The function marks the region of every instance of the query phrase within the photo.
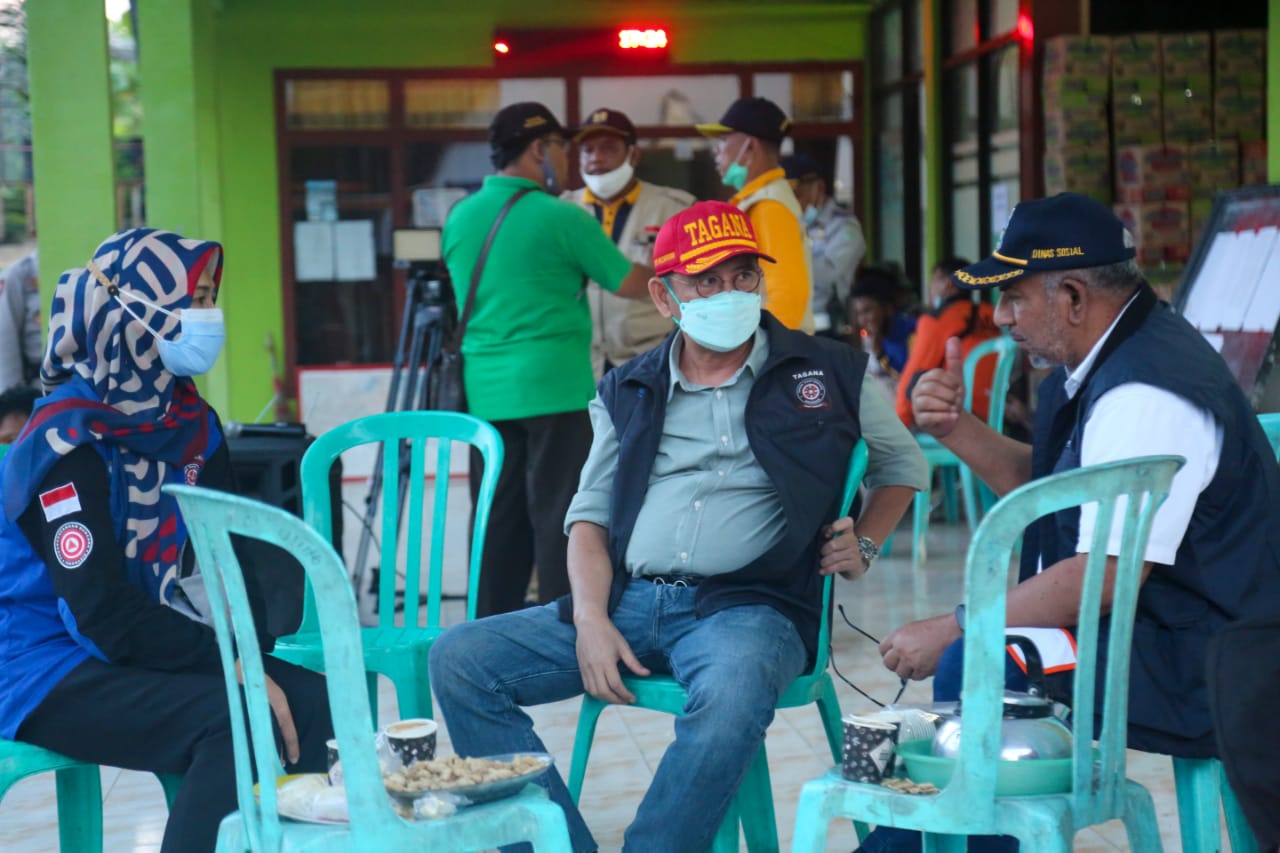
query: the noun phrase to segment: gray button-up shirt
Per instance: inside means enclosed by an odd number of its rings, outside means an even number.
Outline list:
[[[865,253],[866,245],[860,224],[854,216],[838,207],[833,199],[828,198],[814,223],[806,227],[812,253],[812,307],[816,328],[820,331],[830,328],[832,323],[826,307],[834,295],[842,305],[847,300],[855,272]]]
[[[738,570],[771,548],[784,534],[785,517],[778,493],[749,446],[745,422],[746,403],[757,374],[770,354],[765,331],[758,329],[751,352],[742,368],[720,387],[694,385],[678,370],[683,338],[678,335],[670,351],[670,388],[662,435],[646,495],[627,549],[625,569],[632,575],[678,574],[711,575]],[[923,489],[925,474],[913,439],[897,418],[890,402],[874,383],[864,382],[860,402],[861,427],[870,452],[866,481],[868,486],[899,484]],[[593,444],[565,521],[566,530],[581,520],[608,528],[610,499],[618,457],[617,439],[610,415],[598,396],[588,407],[594,431]]]

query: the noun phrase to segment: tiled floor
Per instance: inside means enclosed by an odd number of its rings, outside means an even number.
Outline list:
[[[671,736],[671,717],[641,710],[618,707],[602,715],[585,784],[582,808],[604,850],[618,850],[624,832]],[[959,528],[935,524],[930,533],[930,559],[922,570],[912,572],[908,553],[881,560],[867,578],[857,583],[837,582],[837,600],[855,623],[878,638],[906,620],[945,611],[960,598],[961,560],[968,536]],[[826,771],[831,762],[815,709],[781,711],[767,735],[782,850],[789,846],[798,793],[803,782]],[[103,773],[105,848],[110,853],[157,851],[165,818],[162,794],[153,776],[104,768]],[[51,773],[19,783],[0,804],[0,849],[12,853],[42,853],[57,850],[56,820]],[[887,702],[897,690],[897,680],[880,666],[874,644],[840,624],[834,631],[835,660],[841,671],[869,693]],[[1171,769],[1167,758],[1130,753],[1130,776],[1147,785],[1155,798],[1166,851],[1180,850]],[[548,748],[561,768],[568,768],[578,707],[577,700],[530,709]],[[1128,849],[1122,826],[1117,822],[1079,833],[1075,851],[1094,853]],[[841,821],[832,827],[829,850],[850,851],[855,843],[850,825]],[[837,684],[844,711],[871,710],[870,703],[843,684]],[[383,722],[395,717],[392,691],[384,681],[382,697]],[[928,701],[929,693],[925,684],[912,684],[902,701]],[[441,754],[449,754],[447,729],[440,743]]]

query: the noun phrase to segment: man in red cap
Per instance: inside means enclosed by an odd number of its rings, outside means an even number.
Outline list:
[[[447,630],[431,649],[430,677],[454,747],[463,756],[545,749],[519,706],[552,702],[586,692],[612,703],[634,702],[621,676],[672,673],[689,694],[684,716],[626,835],[625,850],[702,851],[708,847],[763,739],[779,696],[812,662],[820,629],[823,577],[839,572],[852,580],[862,575],[918,490],[926,485],[924,459],[884,395],[863,380],[867,356],[842,344],[789,330],[761,307],[760,293],[771,265],[743,211],[721,202],[702,202],[667,220],[657,237],[650,294],[657,308],[679,326],[663,345],[606,374],[590,407],[595,440],[566,519],[571,595],[554,604],[464,623]],[[837,518],[848,460],[859,438],[868,445],[867,494],[858,519]],[[554,769],[543,782],[567,814],[575,852],[597,849],[593,837]]]
[[[630,261],[646,266],[653,260],[652,245],[657,229],[667,219],[694,202],[694,197],[685,191],[640,180],[634,171],[640,157],[634,125],[623,112],[602,107],[592,112],[573,137],[578,150],[580,171],[586,187],[563,194],[562,198],[579,204],[596,218],[609,238]],[[625,299],[592,282],[587,293],[592,322],[592,364],[596,378],[659,344],[670,331],[671,321],[660,314],[650,300]]]

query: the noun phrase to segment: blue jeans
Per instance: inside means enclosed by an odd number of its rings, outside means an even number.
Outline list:
[[[652,672],[669,672],[689,693],[684,715],[675,719],[675,735],[625,837],[625,850],[704,851],[712,840],[771,723],[778,698],[805,667],[808,655],[793,622],[764,604],[734,607],[699,619],[694,610],[695,589],[632,580],[610,618],[638,657]],[[430,678],[455,751],[464,756],[546,750],[522,707],[578,696],[584,691],[576,651],[576,628],[560,621],[555,603],[460,624],[446,631],[431,648]],[[597,846],[557,770],[542,777],[552,800],[564,807],[575,852],[586,853]]]
[[[933,698],[935,702],[948,702],[960,699],[963,676],[963,637],[950,645],[941,655],[933,682]],[[921,834],[915,831],[882,826],[869,834],[860,847],[861,853],[918,853],[922,850]],[[1001,836],[977,836],[969,838],[968,853],[1016,853],[1018,845],[1014,839]],[[1006,654],[1005,689],[1024,691],[1028,688],[1026,677],[1010,655]]]

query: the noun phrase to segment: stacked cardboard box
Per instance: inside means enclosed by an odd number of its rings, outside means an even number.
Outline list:
[[[1211,199],[1218,192],[1240,186],[1240,146],[1233,140],[1223,140],[1197,143],[1186,146],[1186,159],[1188,182],[1190,186],[1192,199]]]
[[[1214,34],[1214,127],[1217,138],[1235,138],[1242,142],[1262,140],[1265,136],[1264,120],[1265,116],[1265,32],[1261,30],[1221,30]]]
[[[1212,38],[1208,32],[1161,35],[1161,61],[1163,132],[1165,141],[1190,143],[1208,140],[1212,134],[1212,93],[1211,60]]]
[[[1187,201],[1159,201],[1143,203],[1120,204],[1114,205],[1114,211],[1134,237],[1137,262],[1145,268],[1163,262],[1184,263],[1190,254],[1190,232],[1189,207]]]
[[[1190,184],[1187,161],[1187,150],[1185,146],[1171,145],[1139,145],[1117,146],[1115,164],[1116,200],[1121,203],[1140,203],[1162,201],[1186,201],[1190,196]]]
[[[1046,147],[1044,161],[1046,189],[1050,194],[1063,191],[1082,192],[1108,204],[1111,200],[1108,109],[1109,94],[1110,38],[1096,36],[1059,36],[1046,41],[1043,86]]]
[[[1241,186],[1255,186],[1269,183],[1268,178],[1268,143],[1264,140],[1241,142]]]
[[[1162,141],[1161,58],[1159,34],[1144,33],[1113,37],[1111,57],[1112,114],[1113,141],[1116,145],[1157,144]]]

